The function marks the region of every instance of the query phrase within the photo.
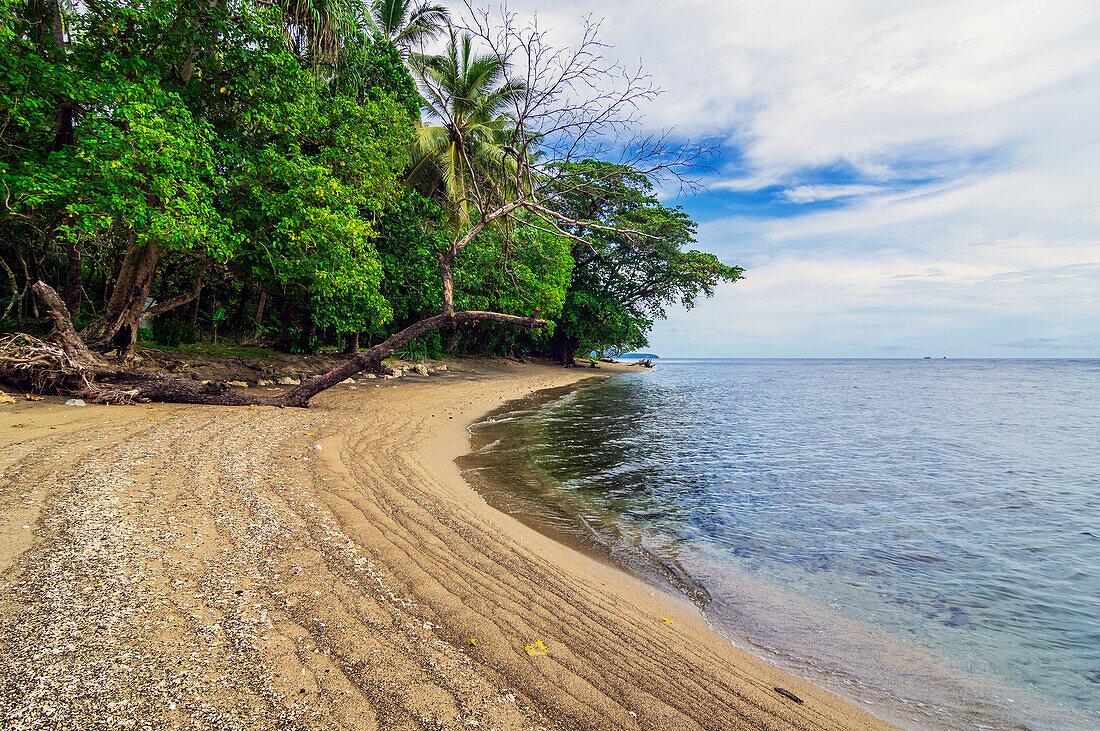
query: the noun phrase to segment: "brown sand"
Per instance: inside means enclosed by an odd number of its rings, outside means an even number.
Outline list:
[[[886,727],[855,707],[742,652],[706,627],[693,606],[563,546],[489,507],[462,482],[452,460],[467,449],[465,425],[510,398],[591,376],[592,370],[480,362],[456,366],[447,374],[339,386],[320,396],[310,410],[171,406],[66,408],[59,398],[0,407],[0,726],[5,728],[370,729],[813,729]],[[801,705],[775,691],[777,685],[801,699]]]

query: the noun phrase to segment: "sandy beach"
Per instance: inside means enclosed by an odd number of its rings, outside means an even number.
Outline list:
[[[694,605],[559,544],[490,507],[462,481],[452,460],[469,449],[466,426],[504,401],[612,371],[494,361],[459,361],[445,373],[335,387],[319,396],[310,410],[163,405],[66,407],[60,398],[0,406],[0,721],[8,729],[732,729],[859,729],[888,727],[856,707],[735,648],[705,625]]]

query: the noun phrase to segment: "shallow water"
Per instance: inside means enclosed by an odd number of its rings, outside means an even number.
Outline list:
[[[475,453],[461,462],[465,475],[493,504],[562,539],[583,543],[652,580],[666,581],[698,602],[713,625],[736,643],[863,704],[879,716],[913,728],[1100,728],[1100,361],[749,360],[661,361],[654,371],[610,379],[563,396],[561,392],[510,405],[473,429]]]

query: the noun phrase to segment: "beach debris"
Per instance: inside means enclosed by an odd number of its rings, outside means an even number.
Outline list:
[[[4,392],[0,390],[0,404],[11,404],[16,403],[14,399],[11,395]]]
[[[805,702],[793,693],[783,688],[777,686],[773,688],[775,692],[793,701],[798,704],[802,704]]]
[[[427,376],[429,375],[428,368],[424,365],[419,363],[415,364],[411,370],[418,374],[418,375]]]
[[[340,384],[347,385],[351,385],[355,384],[354,378],[350,378],[350,377],[340,382],[342,383]]]
[[[526,646],[526,651],[530,656],[547,655],[548,653],[548,649],[541,640],[537,640],[537,641]]]
[[[66,401],[64,405],[69,406],[80,407],[87,406],[87,403],[82,399],[73,398]]]
[[[45,397],[37,395],[28,393],[24,395],[25,400],[32,401],[41,401]]]
[[[318,452],[322,451],[322,449],[323,449],[321,444],[315,444],[314,446],[314,450]]]
[[[447,371],[448,369],[447,365],[440,365],[435,369],[438,371]]]
[[[468,646],[472,647],[476,647],[476,641],[473,637],[468,640]]]
[[[663,622],[667,623],[668,624],[673,624],[674,620],[667,618],[662,616],[661,618]]]
[[[248,388],[249,384],[247,382],[236,380],[235,380],[225,382],[229,386],[235,387]]]
[[[290,386],[295,386],[300,385],[301,381],[298,379],[287,376],[282,376],[276,380],[277,385]]]
[[[275,386],[275,381],[268,379],[259,379],[256,383],[257,386]]]

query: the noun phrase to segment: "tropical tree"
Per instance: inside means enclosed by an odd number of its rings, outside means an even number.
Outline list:
[[[566,187],[558,192],[558,210],[576,223],[564,224],[572,237],[572,255],[577,265],[550,342],[552,355],[564,364],[572,364],[575,352],[610,349],[629,350],[644,347],[654,320],[663,318],[669,305],[676,303],[690,310],[698,296],[711,296],[718,283],[738,281],[744,271],[739,267],[725,265],[712,254],[684,248],[694,243],[695,223],[678,207],[663,206],[653,195],[650,180],[630,168],[599,161],[590,160],[565,164]]]
[[[641,201],[612,213],[578,204],[577,191],[601,194],[601,183],[619,173],[677,176],[687,159],[663,139],[631,134],[640,105],[655,95],[644,74],[627,72],[602,58],[594,25],[587,25],[578,48],[554,50],[536,24],[520,27],[506,10],[500,20],[474,15],[441,56],[416,59],[429,122],[414,130],[394,45],[382,40],[378,53],[354,53],[357,43],[343,39],[335,65],[319,72],[310,42],[287,44],[285,8],[235,0],[180,7],[167,1],[105,0],[76,8],[69,58],[39,62],[31,33],[19,31],[17,62],[35,75],[34,90],[57,89],[42,106],[42,94],[19,96],[13,144],[1,147],[0,170],[12,191],[1,222],[16,241],[28,227],[99,239],[116,252],[100,277],[108,314],[108,325],[133,345],[133,325],[154,298],[177,291],[180,275],[214,267],[239,279],[238,293],[262,290],[254,322],[259,324],[266,294],[308,315],[302,327],[352,335],[362,329],[378,333],[400,298],[411,321],[333,369],[280,396],[238,392],[221,385],[118,369],[87,348],[60,297],[37,272],[32,290],[48,309],[66,353],[55,379],[103,399],[141,398],[202,403],[306,406],[313,396],[362,370],[383,371],[382,360],[424,336],[469,325],[550,330],[559,307],[569,308],[567,289],[578,256],[588,251],[620,252],[640,287],[649,275],[666,277],[644,297],[653,305],[693,298],[732,273],[714,260],[679,248],[690,239],[691,224],[681,212]],[[421,219],[434,217],[429,198],[401,197],[397,185],[409,145],[421,153],[412,174],[451,209],[450,221],[403,248],[395,243]],[[56,110],[76,99],[73,141],[59,140]],[[666,272],[645,266],[649,256],[664,257],[675,266]],[[227,310],[217,322],[241,321],[244,294],[231,316]],[[585,165],[583,160],[617,158],[615,168]],[[434,258],[439,279],[423,274]],[[401,261],[409,254],[419,260],[410,268]],[[397,210],[409,217],[384,223]]]
[[[434,56],[417,55],[412,58],[412,66],[420,82],[424,100],[423,109],[431,124],[417,124],[417,139],[412,148],[413,161],[409,181],[429,197],[442,197],[451,213],[454,226],[458,230],[470,223],[470,207],[476,198],[482,207],[489,199],[501,204],[506,200],[517,169],[517,159],[509,153],[516,123],[508,113],[527,90],[523,81],[506,79],[507,61],[499,55],[488,53],[474,54],[474,38],[468,33],[459,33],[451,26],[444,54]]]
[[[278,0],[278,6],[284,14],[284,32],[289,48],[301,57],[309,58],[314,67],[334,65],[340,50],[341,42],[356,30],[359,7],[356,0]]]
[[[110,0],[77,7],[66,15],[68,33],[61,46],[52,33],[36,34],[36,24],[13,19],[12,51],[0,64],[3,79],[26,80],[0,99],[7,124],[0,149],[0,172],[8,193],[0,230],[13,245],[12,257],[26,280],[44,276],[40,264],[51,249],[64,248],[76,270],[64,287],[71,312],[81,302],[81,251],[103,251],[110,264],[102,270],[104,306],[81,334],[88,343],[133,352],[139,322],[199,297],[199,271],[226,267],[311,313],[311,323],[345,334],[387,320],[390,310],[379,292],[382,269],[372,245],[378,216],[396,199],[413,125],[405,104],[388,89],[362,96],[346,94],[332,84],[319,84],[309,48],[287,47],[288,8],[257,8],[246,2],[185,5]],[[306,6],[295,5],[292,10],[307,21]],[[364,54],[364,68],[370,72],[373,55]]]
[[[378,34],[384,39],[392,43],[405,54],[410,53],[413,48],[435,39],[449,24],[449,12],[441,5],[432,5],[427,1],[414,5],[412,0],[371,0],[369,13]]]

